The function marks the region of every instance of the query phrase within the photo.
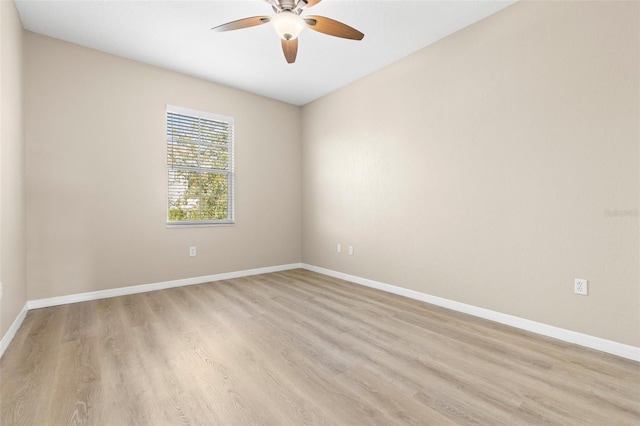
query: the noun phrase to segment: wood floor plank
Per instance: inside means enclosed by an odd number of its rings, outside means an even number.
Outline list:
[[[262,322],[252,324],[248,322],[242,323],[242,327],[259,327],[260,323],[277,326],[263,334],[258,329],[249,333],[254,336],[268,336],[268,340],[259,339],[256,343],[261,343],[268,351],[273,352],[274,343],[279,349],[279,357],[271,357],[269,362],[279,364],[278,374],[290,377],[291,386],[296,387],[312,401],[314,401],[327,411],[332,413],[333,418],[340,424],[362,423],[366,418],[367,423],[384,422],[385,416],[377,407],[369,406],[363,402],[360,394],[349,390],[331,378],[345,370],[344,366],[336,366],[334,357],[341,357],[339,350],[331,353],[313,351],[313,348],[325,347],[326,342],[305,340],[314,333],[306,328],[302,328],[299,333],[289,334],[292,328],[288,328],[287,320],[295,316],[293,312],[276,311],[277,315],[273,316],[271,311],[262,313],[270,316],[262,318]],[[250,300],[254,303],[261,303],[259,296],[254,292],[253,296],[246,292],[252,292],[254,286],[242,286],[235,289],[247,297],[243,300]],[[252,310],[251,306],[246,303],[240,303],[247,309]],[[278,297],[270,292],[270,298]],[[288,330],[280,334],[279,330]]]
[[[419,373],[430,381],[443,381],[452,385],[471,387],[473,381],[473,385],[484,393],[488,390],[494,390],[486,394],[500,394],[499,403],[504,403],[510,400],[513,407],[517,407],[521,401],[512,393],[507,392],[508,388],[496,385],[493,381],[477,374],[479,367],[477,362],[473,363],[450,351],[445,354],[438,354],[428,346],[429,342],[425,340],[423,346],[416,345],[416,339],[399,339],[397,332],[383,334],[376,325],[359,322],[352,324],[343,320],[348,316],[346,312],[338,318],[334,319],[322,315],[322,308],[316,305],[306,307],[306,313],[309,318],[316,317],[328,328],[337,322],[345,322],[335,328],[338,334],[346,334],[338,347],[346,346],[350,343],[354,344],[360,352],[361,360],[366,360],[369,364],[376,363],[377,372],[384,371],[389,359],[394,359],[397,365],[394,371],[388,371],[389,377],[400,378],[404,383],[411,382],[416,392],[421,390],[421,383],[412,381],[408,374],[403,377],[399,370],[415,372],[414,377],[419,377]],[[448,361],[458,362],[459,370],[453,373],[447,366]],[[288,306],[292,309],[296,309],[295,301],[291,300]],[[428,363],[423,360],[424,356],[430,357]],[[466,370],[459,369],[466,365]],[[380,347],[387,348],[381,351]]]
[[[95,301],[95,319],[96,336],[102,338],[102,339],[115,336],[126,331],[123,320],[121,306],[119,298],[108,298]]]
[[[30,311],[0,362],[0,424],[5,425],[93,424],[98,425],[174,425],[207,424],[236,425],[491,424],[640,425],[640,363],[580,347],[305,270],[292,270]]]
[[[98,334],[97,325],[97,321],[94,315],[99,301],[89,301],[82,303],[75,303],[66,305],[67,310],[64,327],[62,331],[62,342],[67,342],[94,337]]]
[[[363,397],[372,405],[378,407],[384,413],[387,424],[400,423],[410,425],[433,424],[441,425],[456,424],[454,420],[439,413],[428,404],[424,404],[416,398],[408,398],[401,391],[368,370],[363,368],[355,368],[344,373],[341,382]]]
[[[102,411],[104,407],[100,404],[102,398],[99,384],[100,378],[100,360],[97,353],[95,337],[91,339],[78,339],[61,343],[60,348],[60,357],[65,362],[59,362],[47,392],[50,396],[47,409],[48,419],[52,424],[74,424],[78,425],[97,424],[102,417]]]
[[[210,353],[227,359],[227,364],[234,373],[239,383],[249,390],[252,400],[259,399],[266,402],[267,407],[261,412],[272,411],[270,414],[277,424],[326,424],[326,415],[316,407],[313,401],[306,398],[304,394],[294,387],[281,370],[274,370],[271,350],[260,345],[258,341],[247,334],[250,328],[240,323],[225,323],[225,334],[232,338],[224,345],[207,346]],[[289,413],[285,418],[279,415],[280,410],[284,410]],[[274,413],[273,407],[279,407]]]
[[[133,294],[119,297],[116,299],[122,306],[122,318],[126,326],[131,327],[142,326],[157,319],[145,301],[145,296],[142,294]]]
[[[0,361],[0,413],[2,420],[2,424],[15,425],[26,425],[35,424],[46,415],[50,396],[43,391],[53,380],[60,358],[59,346],[67,310],[65,306],[35,310],[29,313],[31,327],[21,327],[18,333],[25,333],[16,340],[22,344],[18,346],[11,344]]]

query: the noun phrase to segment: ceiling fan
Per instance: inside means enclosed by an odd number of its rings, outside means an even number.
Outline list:
[[[265,24],[271,22],[281,39],[281,43],[284,55],[288,63],[295,63],[298,49],[298,36],[305,26],[315,31],[337,37],[355,40],[362,40],[365,34],[341,22],[322,16],[301,16],[303,9],[313,7],[322,0],[263,0],[271,5],[276,14],[272,17],[266,16],[255,16],[234,21],[211,28],[217,32],[236,30]]]

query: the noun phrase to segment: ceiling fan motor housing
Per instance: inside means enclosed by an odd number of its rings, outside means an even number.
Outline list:
[[[304,0],[267,0],[267,2],[271,4],[277,11],[293,11],[299,13],[303,7],[308,3]]]

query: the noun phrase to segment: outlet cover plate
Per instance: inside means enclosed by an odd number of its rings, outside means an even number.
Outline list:
[[[574,282],[574,292],[575,294],[584,295],[588,295],[588,280],[584,279],[575,279]]]

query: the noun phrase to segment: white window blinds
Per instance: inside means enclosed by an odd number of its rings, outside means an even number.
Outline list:
[[[167,150],[168,180],[168,201],[167,224],[226,224],[234,222],[233,199],[233,118],[167,105]]]

